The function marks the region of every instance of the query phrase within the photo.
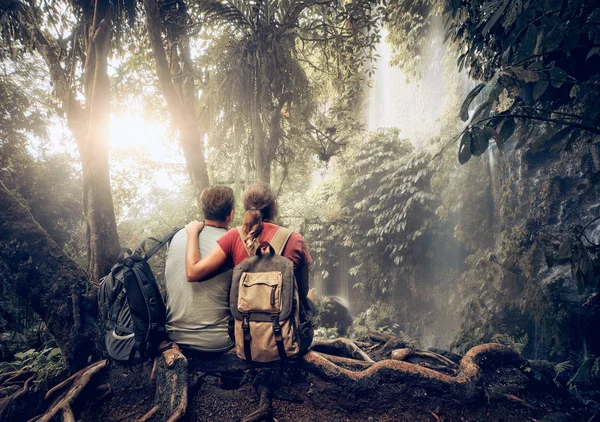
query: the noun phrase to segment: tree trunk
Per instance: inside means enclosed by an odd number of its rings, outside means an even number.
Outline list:
[[[87,365],[89,356],[93,362],[101,356],[100,348],[96,342],[100,337],[96,319],[93,298],[84,295],[89,284],[83,271],[77,264],[63,254],[60,248],[36,222],[28,209],[0,182],[0,258],[0,279],[15,285],[18,293],[44,321],[60,348],[70,371],[75,371]]]
[[[186,26],[188,18],[184,2],[173,2],[170,6],[171,15],[170,20],[163,25],[158,0],[144,0],[144,6],[149,36],[155,60],[159,83],[175,125],[180,135],[180,140],[186,163],[192,182],[198,193],[209,185],[209,179],[204,156],[204,148],[203,141],[204,131],[199,128],[196,113],[196,89],[194,72]],[[168,60],[164,47],[162,34],[163,30],[167,32],[169,43],[169,58]]]
[[[60,60],[62,54],[57,42],[41,31],[37,17],[42,13],[23,3],[18,5],[22,27],[27,31],[30,38],[48,66],[56,97],[61,101],[67,117],[68,124],[78,145],[82,165],[83,181],[83,201],[88,249],[88,271],[93,280],[97,280],[106,275],[117,258],[120,247],[117,230],[110,184],[108,153],[108,135],[110,94],[107,67],[111,36],[111,22],[110,11],[106,2],[96,1],[97,8],[95,12],[87,43],[88,47],[84,69],[85,109],[77,99],[68,76]]]
[[[87,127],[84,135],[77,137],[83,172],[83,206],[86,219],[86,234],[88,242],[88,270],[93,280],[97,281],[109,272],[117,257],[120,249],[110,182],[108,148],[108,134],[110,110],[110,88],[107,70],[107,63],[111,39],[111,12],[99,7],[95,12],[88,52],[86,59],[84,80],[86,101]]]
[[[271,175],[271,164],[272,160],[269,158],[267,138],[262,125],[262,122],[258,108],[251,105],[250,109],[251,117],[251,127],[253,143],[253,159],[258,179],[266,183],[270,183]]]

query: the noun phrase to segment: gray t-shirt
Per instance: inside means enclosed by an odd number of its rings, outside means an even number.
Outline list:
[[[183,346],[202,351],[218,352],[227,350],[233,346],[227,332],[227,324],[230,316],[229,303],[229,292],[231,284],[232,269],[225,268],[223,272],[208,280],[201,282],[188,282],[186,278],[185,260],[187,237],[187,232],[183,228],[173,237],[168,250],[165,271],[167,297],[166,302],[167,309],[166,324],[167,335],[169,339]],[[200,257],[206,257],[215,247],[219,238],[226,233],[226,229],[205,226],[199,236]]]

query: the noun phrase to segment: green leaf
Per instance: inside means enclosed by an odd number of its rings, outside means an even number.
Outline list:
[[[475,98],[481,91],[485,87],[485,83],[481,83],[471,90],[464,100],[460,110],[460,117],[462,121],[467,121],[469,118],[468,111],[470,105]]]
[[[573,98],[577,97],[579,93],[580,89],[580,85],[575,85],[571,88],[570,93],[570,97]]]
[[[471,135],[468,130],[463,136],[460,144],[458,156],[459,162],[462,165],[468,162],[471,157]]]
[[[546,80],[541,80],[537,82],[536,81],[533,92],[533,96],[536,101],[545,93],[550,83]]]
[[[47,356],[48,359],[52,359],[53,357],[61,355],[62,352],[61,351],[59,348],[53,348]]]
[[[471,154],[475,156],[479,156],[483,154],[487,149],[489,145],[489,137],[481,128],[477,127],[473,127],[471,133]]]
[[[586,61],[590,59],[591,57],[600,53],[600,47],[593,47],[589,52],[587,56],[586,57]]]
[[[560,88],[567,79],[567,75],[566,71],[560,68],[556,67],[554,67],[550,72],[550,76],[553,87]]]
[[[482,31],[483,35],[487,35],[487,34],[494,26],[503,15],[506,8],[510,2],[510,0],[505,0],[501,6],[499,7],[486,24]]]
[[[525,60],[531,57],[533,53],[536,46],[538,33],[537,29],[534,25],[530,25],[527,30],[525,35],[521,41],[515,57],[515,60],[518,62]]]
[[[500,150],[503,150],[504,145],[510,138],[513,134],[515,129],[515,122],[513,118],[504,118],[500,124],[497,130],[499,134],[500,138],[497,140],[497,144]]]

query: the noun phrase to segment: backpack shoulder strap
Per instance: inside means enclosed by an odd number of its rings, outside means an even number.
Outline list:
[[[147,261],[149,259],[165,245],[170,242],[175,235],[182,229],[177,228],[172,231],[159,240],[154,238],[149,238],[144,240],[141,245],[140,248],[141,251],[145,252],[145,247],[147,240],[154,240],[156,243],[149,251],[145,253],[144,257]]]
[[[256,248],[252,249],[248,248],[245,242],[247,235],[244,230],[242,226],[238,226],[240,227],[237,227],[242,243],[249,257],[253,257],[256,253]]]
[[[283,227],[279,227],[277,231],[273,237],[270,242],[269,242],[274,249],[277,255],[282,255],[283,250],[284,250],[287,243],[293,232],[287,228]]]

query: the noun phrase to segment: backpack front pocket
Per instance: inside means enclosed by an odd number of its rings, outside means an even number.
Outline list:
[[[238,308],[241,313],[257,312],[276,313],[281,312],[281,294],[282,276],[281,272],[265,272],[261,273],[243,273],[239,287]]]

